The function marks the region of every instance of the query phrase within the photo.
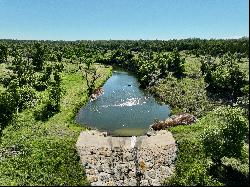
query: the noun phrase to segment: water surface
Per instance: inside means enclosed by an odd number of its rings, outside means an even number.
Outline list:
[[[130,73],[122,71],[113,71],[112,75],[103,86],[104,93],[95,100],[93,101],[89,101],[85,106],[81,108],[79,113],[76,119],[78,123],[109,132],[112,135],[128,136],[137,135],[142,135],[147,131],[149,127],[156,119],[161,120],[165,119],[169,116],[170,112],[168,105],[161,104],[155,100],[153,96],[147,93],[143,90],[139,88],[139,83],[134,75]]]

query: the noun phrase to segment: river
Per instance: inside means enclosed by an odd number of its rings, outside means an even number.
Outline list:
[[[81,124],[86,125],[93,128],[96,128],[101,131],[106,131],[110,134],[114,136],[134,136],[142,135],[146,133],[150,125],[156,120],[162,120],[167,118],[170,114],[170,109],[168,105],[162,104],[155,100],[155,98],[144,90],[139,87],[139,83],[136,77],[131,73],[118,70],[120,71],[113,71],[112,75],[103,86],[104,93],[95,100],[94,101],[90,101],[84,106],[80,110],[76,117],[76,121]]]

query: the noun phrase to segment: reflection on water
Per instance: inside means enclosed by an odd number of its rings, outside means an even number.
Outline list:
[[[82,107],[76,119],[78,123],[82,124],[86,124],[91,127],[94,127],[98,129],[107,131],[114,135],[117,135],[117,132],[125,132],[126,136],[142,134],[145,133],[149,126],[149,125],[153,123],[155,119],[163,120],[169,116],[169,107],[166,105],[162,105],[157,102],[153,97],[139,88],[139,84],[137,80],[133,75],[126,72],[120,71],[113,72],[112,77],[108,79],[103,88],[104,90],[104,94],[100,96],[95,100],[87,103],[86,106]]]

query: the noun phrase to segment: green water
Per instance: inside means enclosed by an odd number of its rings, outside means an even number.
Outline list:
[[[162,120],[167,118],[170,114],[170,110],[168,105],[161,104],[155,100],[153,96],[147,93],[142,89],[139,88],[139,83],[134,75],[130,73],[122,71],[114,71],[112,75],[103,86],[104,93],[95,100],[93,101],[89,101],[85,106],[81,108],[76,118],[77,122],[84,125],[101,130],[106,131],[114,136],[129,136],[136,135],[136,136],[145,134],[152,123],[156,120]]]

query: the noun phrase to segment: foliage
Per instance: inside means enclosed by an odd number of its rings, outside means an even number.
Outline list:
[[[36,78],[36,81],[34,85],[35,89],[39,91],[43,91],[48,88],[49,85],[51,80],[51,76],[53,69],[54,68],[50,65],[48,65],[42,70],[44,71],[40,73],[42,74],[38,74]]]
[[[79,185],[88,185],[88,183],[84,177],[84,173],[81,167],[79,167],[79,157],[78,157],[75,149],[72,145],[74,142],[70,139],[65,138],[63,139],[56,137],[41,137],[37,136],[37,140],[31,140],[27,138],[27,142],[32,143],[30,146],[25,145],[26,150],[21,149],[17,147],[13,148],[18,154],[15,156],[6,156],[4,161],[2,162],[0,172],[1,173],[0,182],[1,185],[6,185],[6,181],[5,176],[9,175],[15,185]],[[31,149],[26,149],[28,148],[33,148]],[[10,171],[11,165],[12,167]]]
[[[6,63],[7,62],[8,50],[7,46],[6,46],[2,44],[0,44],[0,63]]]
[[[185,59],[181,59],[179,52],[175,49],[174,51],[167,54],[166,53],[148,54],[147,55],[149,56],[143,56],[139,57],[138,62],[133,62],[137,64],[138,64],[139,68],[137,74],[138,72],[138,77],[142,87],[152,86],[156,84],[162,79],[166,77],[169,73],[172,73],[174,77],[180,78],[184,75],[184,71],[185,71],[184,67]]]
[[[84,40],[71,42],[61,41],[38,41],[42,44],[46,44],[51,52],[62,52],[63,58],[69,59],[73,56],[76,56],[78,58],[84,56],[90,52],[103,51],[107,52],[109,50],[113,51],[114,50],[121,49],[123,52],[129,50],[136,52],[150,51],[155,52],[160,52],[173,51],[176,47],[179,51],[188,50],[191,54],[195,54],[201,55],[208,54],[213,56],[217,56],[222,55],[228,52],[235,53],[239,53],[243,56],[248,57],[249,55],[249,38],[247,37],[236,39],[208,39],[192,38],[176,40],[176,39],[164,41],[165,40],[145,40],[133,41],[129,40],[97,41],[90,41]],[[22,50],[30,45],[34,45],[34,41],[29,41],[25,40],[21,41],[13,40],[0,40],[0,43],[7,45],[11,54],[13,47],[18,48]]]
[[[0,93],[0,136],[1,138],[2,131],[11,121],[14,115],[16,108],[16,104],[11,93],[7,92],[3,92],[5,93]]]
[[[249,84],[245,85],[242,89],[241,88],[243,95],[242,97],[238,97],[237,100],[238,101],[234,104],[241,107],[242,107],[246,116],[249,117]]]
[[[214,113],[219,116],[212,121],[207,121],[209,127],[205,129],[202,136],[202,140],[204,147],[205,152],[207,156],[211,157],[212,161],[217,165],[221,164],[221,160],[223,157],[234,158],[242,158],[242,150],[246,136],[248,133],[249,127],[248,129],[247,119],[243,115],[243,111],[239,108],[224,107],[218,108]]]
[[[90,64],[91,63],[87,64],[87,67],[84,67],[80,66],[80,70],[84,71],[82,73],[83,75],[82,76],[86,81],[88,89],[87,88],[88,92],[88,95],[91,95],[93,92],[95,88],[95,85],[97,80],[100,76],[101,75],[97,73],[97,70],[95,66]]]
[[[48,99],[46,102],[46,103],[42,109],[38,111],[35,111],[34,115],[37,120],[47,121],[45,120],[47,120],[55,114],[60,111],[60,102],[62,97],[64,93],[64,90],[61,85],[61,78],[60,73],[61,73],[63,69],[63,65],[61,64],[56,64],[52,67],[53,66],[49,66],[46,68],[47,70],[44,75],[44,76],[48,76],[49,79],[46,81],[49,87],[48,90]],[[53,74],[52,80],[51,81],[50,75]]]
[[[209,110],[212,106],[208,101],[205,88],[206,88],[206,84],[202,78],[198,79],[184,78],[179,80],[174,77],[170,75],[165,78],[165,79],[161,81],[154,87],[149,90],[154,93],[158,98],[171,106],[173,111],[177,111],[173,113],[175,113],[179,110],[181,110],[181,112],[187,112],[199,117]]]
[[[34,76],[33,74],[34,72],[31,65],[28,60],[24,60],[17,55],[13,61],[12,66],[9,67],[10,70],[12,70],[10,76],[3,78],[2,81],[3,82],[6,89],[2,94],[0,102],[1,108],[1,112],[0,116],[1,120],[1,132],[5,126],[11,121],[13,116],[17,113],[35,104],[36,94],[34,89],[33,88]]]
[[[35,77],[34,72],[35,74],[34,68],[31,63],[31,62],[25,59],[23,59],[20,53],[16,53],[16,55],[12,63],[12,64],[7,68],[11,70],[9,75],[5,77],[4,76],[3,82],[5,87],[8,87],[11,82],[12,81],[16,82],[18,86],[28,85],[33,86],[33,85],[35,81]]]
[[[175,50],[171,53],[169,53],[168,70],[169,72],[173,72],[173,75],[178,78],[183,76],[184,74],[185,69],[184,68],[185,59],[181,59],[179,52],[178,53],[177,49],[173,49]]]
[[[35,52],[32,57],[32,62],[35,68],[35,70],[40,71],[44,70],[43,69],[45,58],[45,47],[40,43],[35,43],[34,48],[35,46]]]
[[[222,58],[219,63],[212,62],[209,58],[208,60],[204,62],[203,60],[202,64],[202,68],[201,66],[202,71],[205,76],[205,81],[209,84],[208,89],[209,91],[229,95],[232,100],[235,101],[237,97],[242,96],[242,89],[246,83],[246,76],[244,72],[240,69],[239,64],[238,58],[236,58],[235,54],[234,56],[230,54],[225,54]]]
[[[54,68],[53,77],[54,75],[54,81],[50,83],[51,85],[51,87],[49,91],[49,101],[50,105],[54,108],[54,111],[59,111],[60,109],[60,101],[62,97],[63,93],[63,90],[61,86],[61,82],[60,71],[61,73],[63,69],[63,65],[61,64],[56,64]]]
[[[204,155],[202,152],[202,148],[199,144],[195,139],[183,139],[178,144],[178,159],[177,161],[174,175],[173,175],[165,181],[165,185],[170,186],[197,186],[195,185],[202,186],[219,186],[223,184],[218,181],[217,181],[211,177],[208,173],[207,169],[207,165],[205,161]],[[189,148],[192,147],[192,149]]]

